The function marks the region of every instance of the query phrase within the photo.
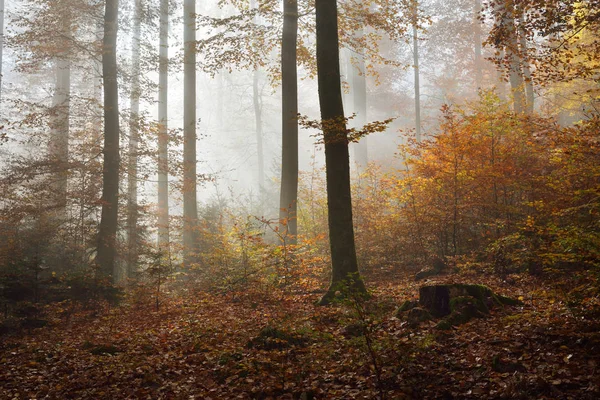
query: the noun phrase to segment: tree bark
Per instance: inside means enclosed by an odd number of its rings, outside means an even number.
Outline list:
[[[132,77],[130,99],[130,119],[129,124],[130,130],[128,152],[128,181],[127,214],[128,244],[127,277],[132,278],[135,274],[138,261],[138,244],[139,240],[138,229],[138,162],[139,140],[139,119],[140,97],[140,53],[141,17],[142,7],[141,0],[134,0],[134,5],[132,47],[132,68],[131,75]]]
[[[53,114],[51,124],[51,139],[49,145],[49,152],[50,157],[55,164],[56,172],[51,187],[53,198],[52,206],[55,210],[55,217],[62,218],[66,215],[68,171],[69,143],[70,92],[70,62],[68,54],[64,53],[55,61],[56,77],[55,90],[52,101]]]
[[[259,87],[260,79],[260,70],[257,67],[253,72],[253,106],[255,118],[255,134],[257,146],[258,176],[258,184],[259,206],[262,213],[262,205],[264,202],[264,186],[265,182],[264,163],[263,129],[262,116],[262,103],[261,92]],[[251,9],[257,9],[258,6],[256,0],[251,0]],[[256,16],[254,21],[257,25],[260,22],[258,16]]]
[[[528,59],[527,60],[528,54],[527,45],[524,16],[524,12],[522,9],[519,15],[519,41],[521,57],[520,57],[523,70],[526,102],[526,112],[531,115],[534,110],[534,100],[533,79]]]
[[[421,118],[420,95],[420,78],[419,63],[418,40],[418,4],[417,0],[413,0],[412,30],[413,32],[413,57],[414,79],[415,105],[415,134],[417,143],[421,141]]]
[[[291,244],[297,243],[297,202],[298,180],[298,123],[297,116],[298,112],[297,71],[297,48],[298,10],[297,0],[283,0],[284,14],[281,63],[282,67],[282,167],[280,201],[280,232],[286,239],[286,243]]]
[[[5,8],[4,4],[5,2],[4,0],[0,0],[0,101],[1,99],[2,88],[3,72],[2,64],[3,60],[3,55],[4,35],[4,12]]]
[[[355,126],[360,129],[367,123],[367,93],[366,70],[364,58],[362,54],[358,53],[356,60],[356,66],[352,69],[353,103],[353,108],[356,115],[355,122]],[[354,147],[356,163],[361,170],[364,170],[368,164],[368,153],[367,136],[364,136]],[[357,34],[361,37],[363,34],[362,28]]]
[[[482,48],[482,25],[480,20],[480,16],[482,11],[482,4],[481,0],[475,0],[474,5],[473,26],[474,24],[474,59],[475,81],[477,92],[482,88],[483,81]]]
[[[116,237],[118,222],[118,199],[120,159],[119,154],[119,118],[116,47],[118,24],[118,0],[106,0],[105,4],[103,48],[102,61],[104,92],[104,147],[103,151],[104,159],[103,169],[102,210],[98,238],[97,262],[101,273],[106,276],[111,277],[115,275],[116,243]]]
[[[158,246],[159,250],[169,253],[169,211],[168,188],[168,145],[169,141],[168,132],[168,113],[167,109],[168,101],[168,40],[169,18],[169,0],[160,0],[160,21],[159,44],[159,91],[158,114],[159,125],[158,126],[158,238]]]
[[[195,49],[196,31],[196,21],[195,0],[184,0],[184,126],[183,197],[184,204],[183,219],[183,228],[184,266],[189,267],[195,260],[195,256],[198,249],[197,214],[197,187],[196,126],[196,53]]]
[[[345,281],[351,286],[353,291],[362,294],[366,292],[364,284],[360,278],[356,256],[354,237],[350,183],[349,152],[349,144],[344,116],[340,79],[337,9],[336,0],[316,0],[316,26],[318,89],[325,148],[329,231],[332,262],[332,276],[330,288],[319,303],[324,304],[330,302],[335,293]]]

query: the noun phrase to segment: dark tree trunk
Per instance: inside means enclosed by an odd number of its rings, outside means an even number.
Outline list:
[[[106,0],[105,6],[102,62],[104,91],[104,149],[102,209],[98,238],[97,262],[101,272],[106,276],[114,276],[116,253],[116,237],[118,221],[118,205],[119,171],[120,162],[119,155],[119,119],[116,48],[118,24],[118,0]]]
[[[127,275],[131,279],[136,271],[138,260],[138,244],[139,240],[138,229],[138,203],[137,199],[138,191],[138,167],[139,133],[140,79],[140,45],[141,17],[142,7],[141,0],[135,0],[133,22],[132,53],[132,78],[130,100],[130,129],[128,155],[128,191],[127,214],[128,244]]]
[[[284,14],[282,45],[282,57],[281,61],[282,69],[282,167],[280,201],[280,232],[286,236],[287,243],[295,244],[297,239],[297,214],[298,166],[298,124],[297,115],[298,111],[297,88],[297,51],[298,9],[297,0],[283,0]]]
[[[195,256],[198,250],[197,213],[197,191],[196,124],[196,71],[195,67],[196,61],[195,43],[196,31],[195,20],[196,22],[195,0],[184,0],[184,129],[183,198],[184,202],[183,225],[184,266],[188,266],[195,261]]]
[[[349,281],[354,290],[362,294],[366,292],[364,283],[360,280],[355,248],[350,185],[349,145],[344,117],[340,79],[337,15],[337,3],[333,0],[316,0],[316,26],[318,87],[325,148],[329,231],[332,262],[332,280],[328,292],[321,300],[321,304],[327,304],[344,281]]]
[[[159,250],[169,253],[169,222],[168,179],[168,115],[167,111],[168,91],[168,40],[169,18],[169,0],[160,0],[160,7],[159,60],[159,87],[158,118],[159,122],[158,133],[158,244]]]

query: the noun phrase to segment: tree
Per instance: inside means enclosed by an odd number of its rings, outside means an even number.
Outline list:
[[[418,24],[418,0],[412,0],[412,13],[411,18],[413,42],[413,57],[414,79],[415,103],[415,133],[417,142],[421,142],[421,119],[420,96],[420,74],[419,67]]]
[[[127,228],[128,232],[127,239],[128,240],[127,275],[129,278],[133,277],[138,260],[138,242],[139,238],[138,231],[138,167],[139,133],[140,85],[140,40],[142,4],[140,0],[134,0],[133,28],[132,45],[132,66],[131,75],[132,79],[130,97],[130,108],[128,162]]]
[[[2,82],[2,78],[3,68],[2,68],[4,40],[4,8],[5,10],[4,4],[4,0],[0,0],[0,97],[1,99]]]
[[[117,67],[116,47],[118,26],[118,0],[106,0],[104,18],[104,32],[102,62],[104,93],[104,146],[103,153],[104,157],[102,187],[102,210],[98,236],[97,262],[102,274],[113,277],[116,257],[116,238],[118,223],[118,201],[120,160],[119,155],[119,119],[118,96]]]
[[[282,87],[282,162],[280,204],[280,231],[290,239],[290,243],[295,244],[297,240],[297,203],[298,181],[298,115],[297,62],[298,7],[297,0],[283,0],[284,5],[281,59]]]
[[[184,0],[184,16],[183,20],[184,26],[184,144],[183,175],[183,198],[184,202],[183,219],[184,266],[189,267],[193,260],[193,255],[197,252],[198,240],[197,223],[198,219],[197,212],[197,178],[196,174],[197,168],[196,143],[196,21],[195,0]]]
[[[54,197],[52,206],[56,208],[58,219],[64,218],[67,205],[67,192],[69,145],[69,124],[70,112],[71,70],[70,50],[71,46],[71,23],[70,8],[61,6],[57,13],[60,17],[60,50],[55,60],[55,91],[52,100],[52,120],[50,124],[51,132],[51,138],[49,144],[49,157],[57,164],[55,177],[52,189]]]
[[[355,246],[350,185],[349,142],[343,108],[340,78],[337,4],[336,0],[316,0],[316,32],[318,87],[325,151],[329,230],[332,264],[332,273],[331,286],[319,303],[324,304],[329,303],[342,282],[351,280],[353,289],[360,293],[365,293],[366,289],[359,275]]]
[[[169,141],[168,132],[168,43],[169,17],[169,0],[160,0],[160,19],[159,42],[159,75],[158,128],[158,244],[159,250],[169,253],[169,211],[168,188],[168,145]]]

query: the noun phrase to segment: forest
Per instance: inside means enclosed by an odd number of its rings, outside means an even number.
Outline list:
[[[0,0],[0,400],[33,399],[600,399],[600,0],[62,0]]]

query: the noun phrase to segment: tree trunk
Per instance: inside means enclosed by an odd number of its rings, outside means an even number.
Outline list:
[[[327,304],[346,280],[353,290],[361,294],[366,292],[364,284],[360,278],[356,256],[354,237],[350,183],[349,152],[349,144],[344,116],[340,79],[337,13],[337,2],[332,0],[316,0],[316,29],[318,88],[325,149],[329,231],[332,262],[332,276],[331,285],[327,293],[321,300],[320,304]]]
[[[474,63],[475,77],[476,89],[479,91],[482,87],[483,81],[482,48],[482,25],[480,20],[480,16],[482,11],[482,5],[481,0],[475,0],[474,5],[474,22],[473,20],[474,28]]]
[[[138,172],[139,130],[140,84],[140,45],[141,17],[142,7],[141,0],[135,0],[133,20],[132,53],[132,66],[131,75],[132,77],[130,99],[130,118],[129,125],[130,129],[128,155],[128,191],[127,212],[128,244],[127,277],[131,278],[134,276],[138,261],[138,244],[139,240],[138,229],[138,203],[137,199],[138,191]]]
[[[353,107],[356,114],[355,122],[355,126],[360,129],[367,123],[367,94],[366,71],[364,58],[362,54],[358,53],[357,56],[355,68],[351,69],[352,76],[353,96]],[[368,164],[368,157],[367,136],[364,136],[354,147],[356,162],[360,169],[364,170]],[[363,35],[362,28],[357,34],[361,36]]]
[[[51,125],[51,139],[49,145],[49,152],[50,157],[55,164],[56,172],[51,189],[53,197],[52,207],[55,208],[55,216],[61,219],[66,215],[68,170],[69,144],[70,91],[70,62],[68,54],[64,53],[56,60],[56,79],[55,90],[52,101],[52,107],[53,111]]]
[[[261,92],[259,87],[260,75],[260,71],[257,67],[253,72],[253,104],[255,119],[255,132],[257,147],[258,175],[258,185],[259,205],[262,213],[262,205],[264,202],[264,186],[265,182],[264,165],[264,155],[262,123],[262,103]],[[251,9],[257,9],[257,4],[256,0],[251,0]],[[260,22],[258,16],[256,16],[254,21],[257,25]]]
[[[5,10],[4,4],[4,0],[0,0],[0,99],[1,99],[3,71],[2,65],[3,59],[3,54],[4,34],[4,8]]]
[[[160,0],[160,22],[159,45],[159,91],[158,114],[159,125],[158,128],[158,236],[158,246],[159,250],[169,253],[169,211],[168,188],[168,145],[169,141],[168,132],[168,113],[167,109],[168,101],[168,40],[169,18],[169,0]]]
[[[114,276],[115,270],[116,248],[116,237],[118,221],[118,200],[120,159],[119,158],[119,118],[116,47],[118,23],[118,0],[106,0],[105,5],[103,50],[102,57],[104,92],[104,147],[103,152],[104,156],[103,173],[102,210],[98,238],[97,262],[101,273],[110,277]]]
[[[525,88],[526,104],[526,111],[528,114],[532,114],[534,110],[534,98],[533,81],[528,59],[527,60],[528,54],[527,45],[524,16],[524,12],[522,10],[519,15],[519,40],[521,56],[521,62],[523,70]]]
[[[297,240],[297,202],[298,180],[298,123],[297,116],[298,112],[297,87],[297,41],[298,19],[298,6],[296,0],[283,0],[284,14],[282,45],[282,57],[281,61],[282,69],[282,167],[280,201],[280,231],[286,238],[287,244],[295,244]]]
[[[525,97],[523,79],[521,65],[521,61],[518,52],[518,44],[517,33],[515,25],[515,11],[513,2],[508,3],[499,5],[501,12],[502,23],[506,32],[507,38],[507,43],[505,51],[508,58],[509,68],[509,79],[513,100],[514,109],[515,113],[520,114],[525,111]]]
[[[413,57],[414,79],[415,105],[415,133],[417,142],[421,142],[421,127],[420,92],[420,77],[419,64],[418,41],[418,28],[417,24],[418,18],[418,4],[416,0],[414,0],[412,20],[413,42]]]
[[[196,71],[195,67],[196,61],[195,43],[196,33],[196,21],[195,0],[184,0],[184,131],[183,192],[184,209],[183,214],[183,226],[184,266],[189,267],[194,260],[198,249],[197,214],[197,191],[196,124]]]

